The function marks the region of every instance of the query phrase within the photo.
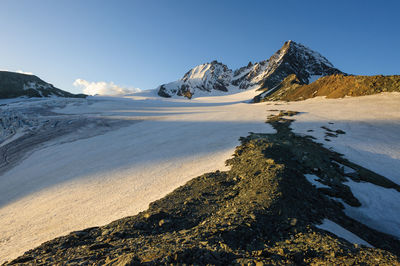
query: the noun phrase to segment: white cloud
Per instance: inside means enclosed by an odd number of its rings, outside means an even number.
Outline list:
[[[91,82],[81,79],[76,79],[74,83],[72,84],[76,87],[81,88],[84,94],[93,95],[111,95],[109,96],[122,95],[141,91],[140,89],[136,88],[124,88],[117,85],[112,82],[106,82],[102,81],[98,82]]]

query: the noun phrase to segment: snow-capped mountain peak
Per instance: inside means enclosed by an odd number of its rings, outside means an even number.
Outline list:
[[[239,69],[239,71],[235,71],[232,83],[242,89],[247,89],[250,87],[258,86],[262,89],[271,89],[275,87],[289,75],[294,74],[298,77],[300,81],[307,84],[314,78],[317,76],[322,76],[334,74],[342,72],[334,67],[328,60],[319,53],[312,50],[303,45],[290,40],[290,41],[285,42],[281,49],[280,49],[269,58],[269,60],[262,61],[253,65]]]
[[[210,93],[214,90],[228,92],[229,88],[243,89],[256,88],[268,90],[275,87],[289,75],[295,74],[301,82],[307,84],[312,81],[317,77],[334,74],[343,73],[337,69],[324,57],[319,53],[314,51],[303,45],[290,40],[284,43],[282,47],[267,60],[255,63],[251,63],[234,71],[230,70],[226,65],[215,61],[197,66],[185,74],[183,78],[177,81],[162,85],[157,88],[159,95],[163,97],[182,96],[191,98],[200,91]]]
[[[342,72],[335,68],[334,67],[331,62],[330,62],[323,56],[319,53],[301,44],[297,43],[293,41],[287,41],[280,50],[277,51],[269,60],[269,73],[276,72],[283,72],[287,76],[291,74],[296,74],[303,83],[308,83],[310,76],[315,75],[328,75]]]
[[[216,61],[212,61],[211,63],[202,64],[195,67],[186,73],[180,80],[159,86],[158,91],[158,95],[165,97],[170,97],[173,95],[184,96],[190,99],[198,90],[207,92],[211,92],[213,90],[217,90],[227,92],[230,84],[231,79],[232,75],[232,71],[225,65],[221,63]]]

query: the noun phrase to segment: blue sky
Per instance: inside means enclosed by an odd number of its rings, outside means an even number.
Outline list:
[[[375,74],[400,74],[400,1],[284,1],[264,1],[204,0],[200,1],[182,0],[139,1],[61,0],[2,0],[0,4],[0,69],[31,72],[62,89],[74,92],[81,92],[72,84],[78,78],[93,82],[103,81],[112,82],[121,86],[148,89],[179,78],[193,66],[216,59],[226,64],[232,69],[245,65],[250,61],[260,61],[268,58],[289,39],[299,42],[321,53],[340,69],[349,73],[370,75]]]

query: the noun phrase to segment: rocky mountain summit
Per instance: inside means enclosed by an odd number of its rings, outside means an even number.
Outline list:
[[[23,96],[30,97],[49,97],[54,96],[58,97],[83,98],[86,96],[83,94],[73,94],[62,90],[57,88],[50,84],[42,80],[38,76],[12,72],[4,71],[0,71],[0,98],[14,98]]]
[[[254,64],[250,62],[248,65],[233,71],[223,64],[216,61],[209,63],[197,66],[185,74],[183,78],[177,81],[162,85],[157,88],[158,94],[163,97],[182,96],[190,99],[195,95],[207,93],[211,95],[212,93],[217,91],[228,92],[236,89],[245,90],[251,88],[257,88],[263,90],[269,90],[274,88],[290,74],[295,74],[303,83],[307,84],[321,76],[343,73],[333,66],[325,57],[301,44],[291,41],[287,41],[277,52],[268,59]]]

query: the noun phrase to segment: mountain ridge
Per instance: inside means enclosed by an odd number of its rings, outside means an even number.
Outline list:
[[[21,73],[6,71],[0,71],[0,99],[4,98],[29,97],[60,97],[79,98],[83,98],[87,96],[83,94],[73,94],[55,87],[51,84],[44,81],[35,75],[30,75]]]
[[[319,53],[303,45],[290,40],[284,43],[282,47],[268,59],[254,63],[251,62],[246,66],[241,67],[235,70],[230,69],[222,63],[215,61],[197,66],[190,70],[179,80],[165,84],[163,84],[156,88],[160,97],[167,97],[182,96],[190,99],[197,94],[205,92],[211,93],[215,91],[229,92],[235,89],[245,90],[251,88],[257,88],[261,90],[268,90],[274,88],[290,74],[296,74],[303,82],[308,84],[314,76],[322,76],[334,74],[346,74],[333,66],[326,58]]]

